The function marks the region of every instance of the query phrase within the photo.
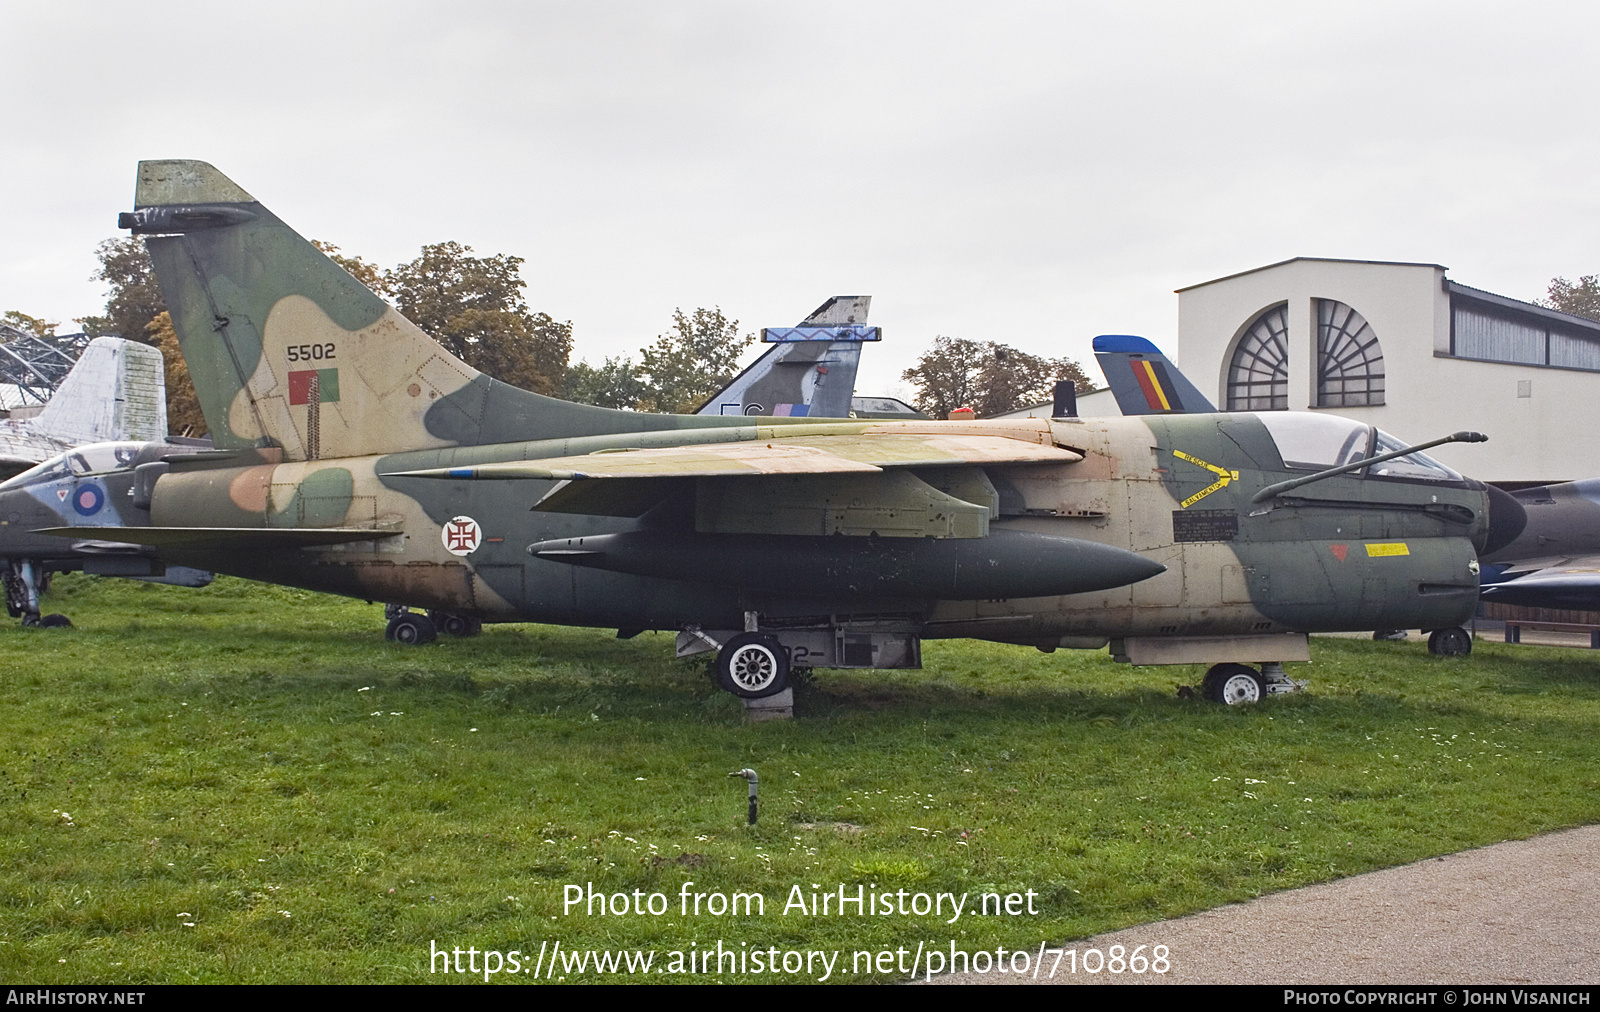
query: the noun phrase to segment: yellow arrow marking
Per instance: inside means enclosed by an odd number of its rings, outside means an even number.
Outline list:
[[[1218,475],[1218,480],[1195,494],[1180,502],[1180,508],[1186,509],[1191,505],[1218,490],[1227,487],[1230,482],[1240,479],[1239,471],[1222,468],[1180,451],[1174,449],[1173,456],[1197,465]]]

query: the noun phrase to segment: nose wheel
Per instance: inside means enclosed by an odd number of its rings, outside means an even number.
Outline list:
[[[1470,654],[1472,649],[1472,637],[1466,629],[1459,627],[1434,630],[1429,636],[1428,647],[1430,654],[1451,657],[1466,656]]]

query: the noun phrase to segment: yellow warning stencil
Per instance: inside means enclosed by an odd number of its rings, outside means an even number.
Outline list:
[[[1396,556],[1409,556],[1409,549],[1407,543],[1370,543],[1365,546],[1367,555],[1371,557]]]
[[[1186,509],[1191,505],[1218,490],[1226,487],[1231,482],[1239,479],[1239,471],[1221,468],[1178,450],[1173,450],[1173,456],[1197,465],[1218,475],[1218,480],[1191,496],[1180,502],[1180,508]]]

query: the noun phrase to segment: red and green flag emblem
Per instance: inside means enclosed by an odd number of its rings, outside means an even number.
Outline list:
[[[292,371],[288,373],[289,402],[292,406],[310,404],[312,379],[316,378],[319,403],[333,403],[339,401],[338,368]]]

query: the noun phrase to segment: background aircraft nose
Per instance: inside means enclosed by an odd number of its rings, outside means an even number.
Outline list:
[[[1515,541],[1527,525],[1527,514],[1522,504],[1508,493],[1490,484],[1487,489],[1489,503],[1489,522],[1483,544],[1478,546],[1479,556],[1489,556]]]

